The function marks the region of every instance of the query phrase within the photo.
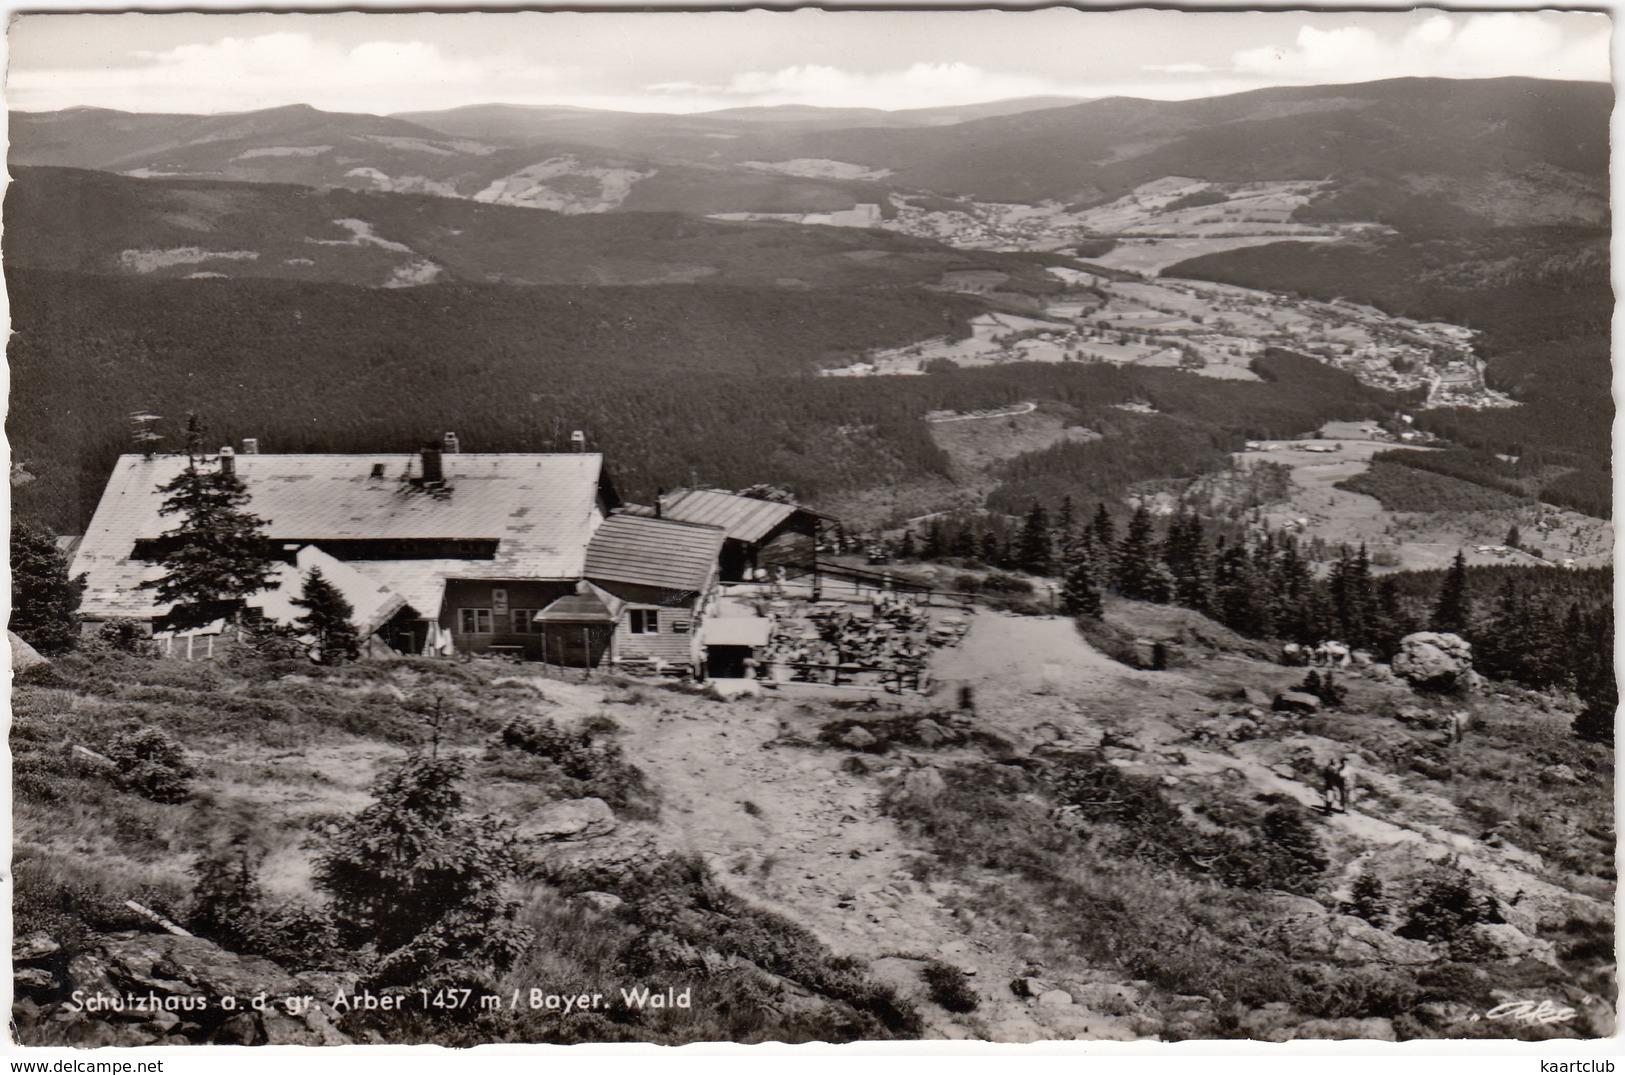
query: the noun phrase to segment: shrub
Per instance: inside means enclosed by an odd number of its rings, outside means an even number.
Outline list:
[[[141,621],[127,618],[113,618],[104,622],[97,631],[95,638],[97,642],[117,652],[147,656],[154,652],[153,644],[149,639],[147,625]]]
[[[1384,926],[1390,911],[1390,901],[1386,898],[1381,880],[1368,866],[1361,871],[1351,886],[1350,897],[1342,906],[1343,913],[1358,917],[1380,928]]]
[[[185,801],[191,795],[190,782],[196,771],[185,759],[184,751],[162,729],[132,722],[107,745],[104,752],[116,766],[118,784],[157,802],[174,803]]]
[[[1452,945],[1469,942],[1473,926],[1501,921],[1492,898],[1482,893],[1466,873],[1446,867],[1441,867],[1422,881],[1412,899],[1404,922],[1395,932],[1402,937]]]
[[[252,939],[258,931],[262,895],[257,876],[257,864],[244,839],[237,838],[228,849],[199,856],[190,871],[194,881],[187,922],[191,929],[233,950],[246,951],[252,947]]]
[[[374,803],[349,821],[318,856],[314,882],[331,895],[335,921],[342,939],[355,944],[373,943],[385,953],[372,979],[377,985],[416,983],[430,976],[504,968],[517,955],[523,939],[513,921],[516,907],[502,899],[502,888],[518,871],[512,836],[496,819],[464,817],[457,782],[464,771],[460,761],[417,753],[373,782]]]
[[[965,974],[960,968],[938,960],[931,960],[922,967],[921,976],[926,985],[931,1000],[950,1012],[967,1013],[976,1010],[979,1005],[979,997],[966,983]]]

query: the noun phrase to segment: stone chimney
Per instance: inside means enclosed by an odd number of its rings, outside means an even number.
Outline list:
[[[229,446],[222,446],[219,451],[220,473],[225,477],[230,478],[235,477],[235,458],[236,454],[233,448]]]
[[[586,449],[586,438],[584,432],[580,430],[576,430],[572,432],[570,439],[571,450],[575,452],[584,452]]]
[[[242,453],[246,455],[256,455],[260,453],[259,439],[254,437],[245,437],[242,442]]]
[[[422,466],[422,484],[427,485],[441,485],[444,481],[444,475],[442,461],[442,448],[437,444],[432,443],[425,446],[421,452]]]
[[[448,431],[443,435],[444,447],[443,449],[446,454],[458,454],[460,450],[459,439],[457,433]]]

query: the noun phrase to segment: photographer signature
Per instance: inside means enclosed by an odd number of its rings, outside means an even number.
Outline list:
[[[1549,999],[1539,1000],[1510,1000],[1500,1004],[1481,1015],[1474,1015],[1471,1021],[1509,1021],[1523,1026],[1563,1024],[1572,1021],[1578,1014],[1575,1008],[1555,1003]]]

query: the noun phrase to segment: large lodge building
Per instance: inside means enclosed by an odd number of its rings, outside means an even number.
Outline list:
[[[355,623],[372,653],[501,655],[578,667],[610,664],[701,671],[706,659],[702,626],[714,609],[717,583],[750,576],[761,563],[804,562],[812,557],[820,516],[797,506],[705,489],[681,492],[647,507],[620,505],[598,453],[461,453],[450,433],[443,447],[374,455],[222,453],[197,465],[230,469],[243,481],[281,567],[278,585],[250,597],[246,604],[273,621],[291,623],[300,611],[291,604],[309,567],[318,566],[355,607]],[[87,577],[81,612],[88,630],[115,618],[141,621],[162,638],[172,606],[158,601],[148,583],[162,577],[163,536],[178,520],[160,515],[163,487],[188,465],[187,456],[120,456],[70,569]]]

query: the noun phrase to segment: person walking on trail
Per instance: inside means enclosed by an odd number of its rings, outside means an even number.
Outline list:
[[[1328,762],[1322,770],[1325,810],[1328,812],[1347,813],[1349,794],[1347,766],[1347,758],[1340,757],[1334,762]]]

